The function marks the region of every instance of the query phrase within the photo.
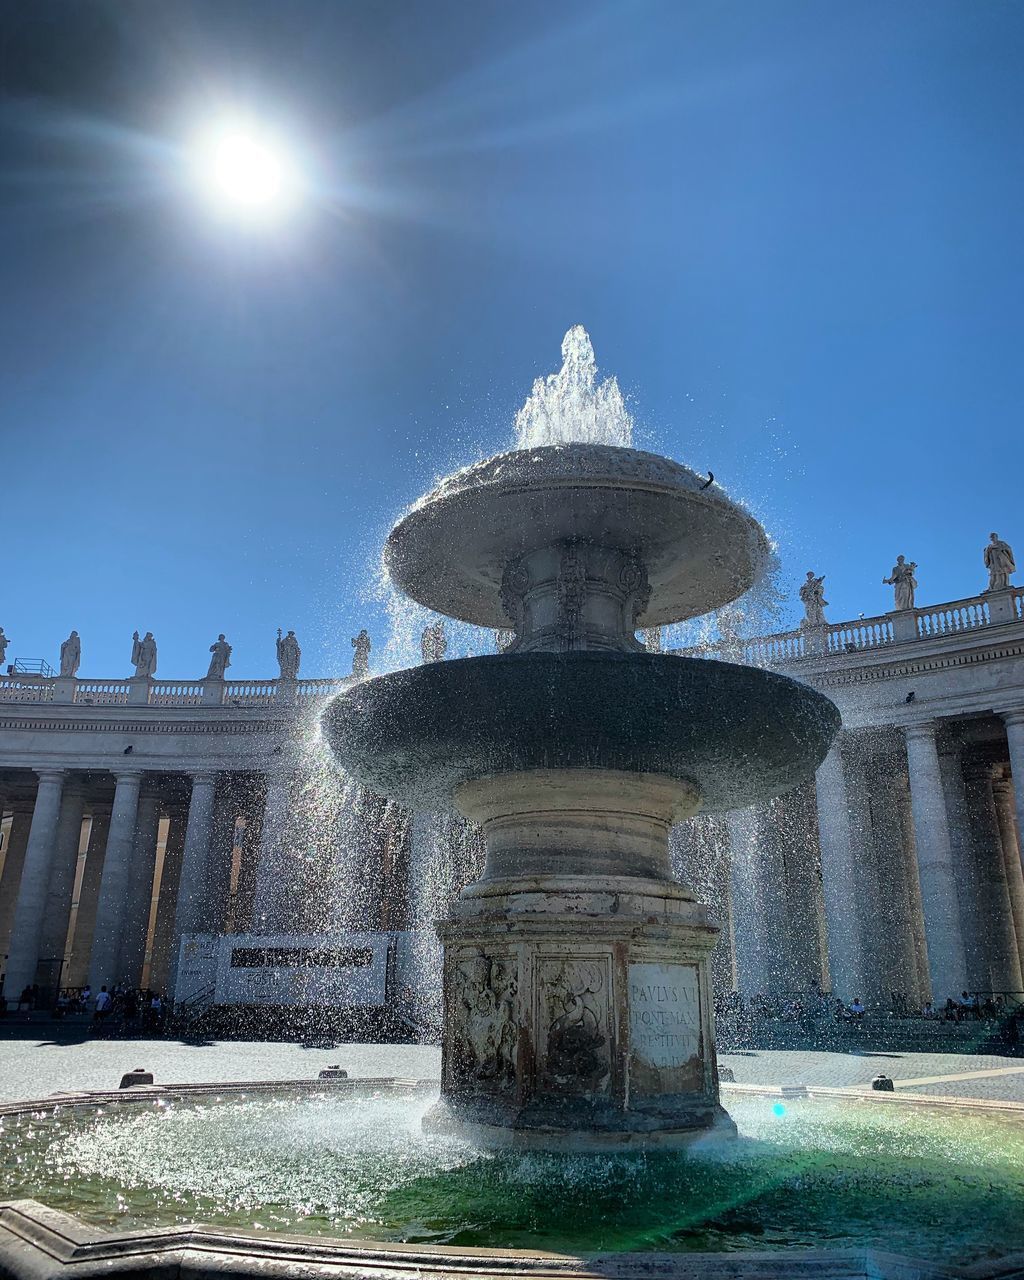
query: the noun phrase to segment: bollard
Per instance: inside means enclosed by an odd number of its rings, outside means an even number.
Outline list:
[[[332,1064],[319,1072],[319,1079],[347,1079],[348,1075],[347,1071],[340,1068],[339,1064]]]
[[[872,1091],[894,1091],[894,1083],[891,1077],[884,1074],[880,1074],[872,1079],[871,1084]]]
[[[120,1082],[119,1088],[124,1089],[139,1085],[152,1085],[154,1081],[153,1073],[141,1067],[134,1069],[130,1072],[123,1075]]]

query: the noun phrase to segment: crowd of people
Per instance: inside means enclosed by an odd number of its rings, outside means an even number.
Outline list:
[[[73,1014],[91,1014],[91,1026],[97,1034],[136,1034],[159,1035],[165,1028],[169,1005],[162,993],[151,989],[133,988],[120,984],[109,990],[105,984],[95,993],[88,984],[81,988],[61,988],[54,1003],[49,1003],[37,985],[33,984],[23,989],[17,1002],[8,1002],[8,1011],[29,1011],[50,1007],[55,1017],[61,1019]]]
[[[736,990],[716,998],[716,1020],[726,1025],[730,1023],[850,1023],[862,1021],[868,1014],[868,1009],[860,995],[848,1001],[823,989],[813,980],[807,991],[772,993],[758,992],[746,999]],[[872,1010],[873,1014],[903,1019],[918,1019],[957,1022],[972,1020],[1003,1020],[1016,1014],[1016,1007],[1003,994],[962,991],[959,998],[950,997],[937,1007],[930,1000],[920,1007],[904,993],[892,991],[888,1008],[881,1004]]]

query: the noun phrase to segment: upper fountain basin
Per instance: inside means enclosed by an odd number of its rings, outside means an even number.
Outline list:
[[[833,702],[808,686],[775,673],[736,664],[671,655],[579,652],[507,654],[440,662],[383,675],[355,685],[328,704],[321,725],[341,767],[368,787],[420,810],[449,808],[453,791],[463,783],[491,775],[542,769],[604,769],[665,775],[692,783],[699,789],[704,811],[732,810],[778,794],[813,774],[841,725]]]
[[[703,614],[738,598],[762,576],[770,556],[766,534],[752,516],[704,478],[673,460],[645,452],[608,445],[570,443],[508,452],[459,470],[421,498],[391,530],[384,552],[385,567],[396,586],[419,603],[454,618],[497,630],[511,626],[500,598],[505,567],[520,556],[552,545],[579,542],[618,550],[643,561],[651,590],[645,610],[636,618],[636,626],[652,628]]]

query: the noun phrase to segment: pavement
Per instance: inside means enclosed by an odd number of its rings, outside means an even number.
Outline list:
[[[418,1079],[440,1079],[440,1049],[430,1045],[337,1043],[333,1048],[290,1043],[154,1039],[104,1039],[50,1024],[43,1026],[8,1026],[0,1030],[0,1103],[42,1097],[58,1092],[116,1088],[122,1074],[138,1066],[153,1072],[157,1084],[224,1083],[231,1081],[310,1079],[328,1065],[338,1064],[353,1076],[395,1076]],[[875,1053],[778,1050],[746,1050],[720,1054],[720,1064],[732,1070],[737,1083],[842,1087],[864,1087],[880,1072],[893,1077],[897,1092],[1024,1102],[1024,1059],[991,1055],[939,1053]]]

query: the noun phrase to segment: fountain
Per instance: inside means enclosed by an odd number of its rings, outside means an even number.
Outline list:
[[[451,618],[515,634],[501,654],[436,663],[368,679],[336,698],[325,712],[322,726],[340,764],[364,785],[415,809],[455,808],[483,829],[487,860],[480,880],[464,889],[449,918],[437,923],[444,948],[442,1097],[425,1124],[495,1145],[581,1148],[685,1144],[711,1130],[735,1131],[719,1101],[709,960],[718,933],[706,910],[669,870],[668,831],[692,814],[737,808],[776,795],[815,771],[840,724],[831,701],[793,679],[735,664],[646,651],[635,633],[704,614],[736,599],[760,579],[770,552],[762,528],[717,487],[675,461],[630,448],[632,423],[614,379],[598,384],[591,341],[578,325],[565,336],[562,371],[537,383],[516,422],[519,449],[479,462],[446,478],[401,518],[388,537],[383,559],[393,582],[413,600]]]

